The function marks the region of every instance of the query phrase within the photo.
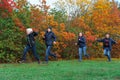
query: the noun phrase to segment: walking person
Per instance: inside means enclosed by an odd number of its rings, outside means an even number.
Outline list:
[[[88,58],[89,58],[89,56],[86,51],[87,49],[85,36],[84,38],[83,33],[80,32],[78,38],[78,43],[75,44],[78,45],[79,45],[79,60],[81,63],[82,59],[82,55],[84,52],[84,56]]]
[[[56,37],[54,33],[52,31],[52,27],[48,27],[48,28],[44,36],[44,38],[46,46],[46,51],[45,60],[47,64],[49,60],[49,56],[53,56],[56,60],[57,57],[55,53],[54,55],[51,51],[51,47],[52,49],[53,44],[56,44]]]
[[[36,50],[36,46],[34,37],[38,35],[38,33],[34,31],[33,30],[32,28],[28,28],[27,30],[26,28],[27,38],[27,44],[25,48],[24,47],[23,55],[21,61],[18,61],[21,63],[25,61],[26,59],[26,55],[29,50],[32,50],[32,52],[34,56],[38,62],[38,64],[40,64],[40,60],[38,55],[37,54]]]
[[[106,34],[105,37],[106,38],[96,40],[99,42],[102,42],[103,43],[104,55],[107,56],[109,63],[111,60],[111,53],[110,55],[112,48],[113,44],[117,44],[116,43],[111,37],[110,39],[110,34]]]

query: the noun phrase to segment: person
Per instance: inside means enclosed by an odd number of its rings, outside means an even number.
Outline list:
[[[86,40],[84,36],[83,37],[83,33],[80,32],[78,38],[78,43],[77,41],[76,45],[79,45],[79,59],[80,63],[82,60],[82,56],[83,52],[85,57],[86,56],[88,59],[89,57],[89,56],[86,51],[87,49],[86,44]]]
[[[105,38],[101,39],[95,39],[99,42],[102,42],[103,43],[104,55],[107,56],[109,63],[111,60],[111,54],[110,54],[112,49],[112,45],[117,43],[111,38],[110,39],[110,34],[107,33],[105,36]]]
[[[23,55],[21,61],[19,61],[19,63],[23,63],[26,59],[26,55],[29,50],[32,50],[34,56],[38,62],[38,64],[40,64],[40,60],[38,54],[37,56],[36,48],[35,41],[34,37],[38,35],[38,33],[34,31],[33,30],[32,28],[28,28],[27,30],[26,28],[27,38],[27,44],[25,48],[24,47]]]
[[[57,56],[55,54],[51,53],[51,49],[53,45],[53,43],[56,44],[56,37],[54,33],[52,31],[52,27],[48,27],[48,28],[45,34],[43,40],[44,38],[45,42],[47,49],[46,47],[46,51],[45,60],[47,64],[48,62],[49,58],[48,60],[49,56],[53,56],[56,60]]]

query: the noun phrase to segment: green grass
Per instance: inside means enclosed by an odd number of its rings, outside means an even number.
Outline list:
[[[76,61],[78,60],[72,60],[70,61],[60,61],[54,62],[56,61],[51,62],[47,65],[43,64],[32,63],[20,64],[0,64],[0,80],[120,80],[120,62],[119,60],[115,60],[111,62],[96,60],[98,61],[86,61],[88,60],[81,62]]]

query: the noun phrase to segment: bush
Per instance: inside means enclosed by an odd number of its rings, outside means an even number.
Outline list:
[[[16,62],[15,61],[19,56],[21,52],[22,47],[23,49],[22,42],[22,37],[23,33],[19,31],[19,28],[15,26],[14,22],[12,21],[11,17],[7,17],[9,18],[0,18],[0,27],[1,31],[0,36],[0,54],[1,52],[0,57],[0,61],[3,62],[14,62],[12,61]]]

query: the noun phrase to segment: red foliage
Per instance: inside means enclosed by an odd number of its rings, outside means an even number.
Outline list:
[[[87,37],[87,40],[94,42],[96,37],[91,35]]]
[[[87,45],[92,46],[92,43],[96,40],[96,36],[91,34],[91,32],[87,32],[85,33],[86,35],[85,36],[87,40],[87,41],[89,44]]]
[[[12,0],[1,0],[0,4],[0,8],[4,10],[4,9],[7,10],[9,11],[7,12],[12,12],[12,10],[16,8],[16,3]]]

